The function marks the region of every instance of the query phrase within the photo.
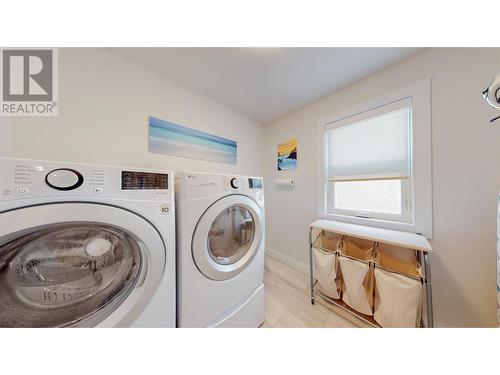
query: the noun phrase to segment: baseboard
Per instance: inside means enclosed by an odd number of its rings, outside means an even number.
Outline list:
[[[301,262],[295,259],[277,251],[269,248],[266,248],[266,255],[270,256],[293,268],[294,269],[305,274],[309,274],[309,265]]]

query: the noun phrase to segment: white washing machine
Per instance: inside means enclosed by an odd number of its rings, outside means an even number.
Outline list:
[[[169,172],[105,166],[4,158],[0,158],[0,327],[62,327],[66,326],[101,327],[175,327],[175,223],[173,193],[173,174]]]
[[[262,178],[198,173],[176,173],[177,263],[177,326],[182,327],[258,327],[264,322],[264,286],[263,282],[264,262],[264,199]]]

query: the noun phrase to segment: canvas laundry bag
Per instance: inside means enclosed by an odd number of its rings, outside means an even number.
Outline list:
[[[374,287],[373,274],[373,270],[368,264],[352,259],[340,256],[339,261],[342,274],[343,284],[343,293],[342,298],[344,302],[352,308],[361,313],[367,315],[373,315],[373,293]],[[341,253],[353,257],[364,260],[371,260],[372,249],[365,249],[361,248],[354,243],[348,240],[344,240],[341,245]]]
[[[339,288],[340,281],[339,277],[337,257],[336,253],[323,251],[313,248],[314,263],[315,267],[317,280],[318,280],[319,288],[323,293],[329,297],[336,299],[340,299]]]
[[[422,295],[422,283],[418,280],[413,279],[408,277],[376,268],[374,272],[376,289],[375,308],[374,319],[383,327],[417,327],[420,319],[420,310]]]
[[[389,253],[385,251],[381,248],[378,248],[376,252],[375,258],[376,263],[381,265],[384,268],[406,274],[419,277],[421,276],[420,267],[415,256],[411,256],[411,260],[404,262],[396,258]]]
[[[376,290],[374,319],[383,327],[417,327],[420,319],[420,311],[423,285],[421,281],[402,275],[382,269],[376,268],[374,273]],[[406,274],[419,277],[421,273],[420,267],[415,257],[411,262],[403,262],[396,259],[382,250],[378,250],[376,256],[376,263],[385,268]]]

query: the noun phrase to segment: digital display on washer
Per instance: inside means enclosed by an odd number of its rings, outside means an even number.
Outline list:
[[[248,180],[249,184],[249,188],[252,189],[261,189],[262,187],[262,179],[258,178],[249,178]]]
[[[155,173],[149,172],[122,171],[121,176],[121,186],[122,190],[149,190],[168,189],[168,174]]]

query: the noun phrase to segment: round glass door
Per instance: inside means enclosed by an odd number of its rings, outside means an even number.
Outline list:
[[[0,246],[0,327],[52,327],[73,325],[89,316],[98,314],[101,320],[114,310],[129,294],[137,281],[142,262],[141,249],[137,240],[127,232],[111,225],[88,223],[76,223],[72,224],[57,224],[17,238]]]
[[[208,249],[213,260],[217,263],[223,265],[228,265],[233,264],[241,259],[247,252],[250,248],[255,235],[255,222],[249,210],[241,206],[232,206],[223,211],[216,217],[211,226],[208,237]]]
[[[243,272],[252,262],[259,250],[263,250],[261,245],[264,231],[264,219],[261,208],[254,200],[247,196],[234,194],[222,198],[213,203],[204,213],[199,220],[194,231],[191,247],[193,259],[200,272],[210,279],[222,281],[232,278]]]

